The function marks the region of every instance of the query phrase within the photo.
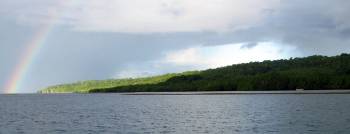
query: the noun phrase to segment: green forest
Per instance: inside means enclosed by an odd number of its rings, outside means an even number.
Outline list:
[[[339,89],[350,89],[350,54],[341,54],[341,55],[329,57],[316,55],[303,58],[295,58],[276,60],[272,61],[268,60],[261,62],[253,62],[228,66],[200,71],[193,71],[181,73],[168,74],[150,77],[130,79],[123,79],[92,81],[84,81],[71,84],[66,84],[49,87],[38,92],[41,93],[57,93],[68,92],[91,93],[116,92],[161,92],[184,91],[262,91],[285,90],[305,89],[306,90]]]

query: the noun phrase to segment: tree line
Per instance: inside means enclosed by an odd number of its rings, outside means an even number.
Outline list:
[[[153,92],[190,91],[254,91],[291,90],[299,89],[311,90],[334,89],[350,89],[350,54],[342,54],[340,55],[331,57],[318,55],[301,58],[293,58],[273,61],[253,62],[228,66],[214,69],[210,69],[202,71],[197,71],[174,75],[161,80],[162,81],[135,84],[131,83],[116,86],[91,89],[87,91],[92,93],[101,92]],[[150,78],[143,78],[143,80],[153,81],[152,79],[165,76],[158,76]]]

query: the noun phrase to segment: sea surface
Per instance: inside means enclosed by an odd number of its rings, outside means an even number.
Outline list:
[[[291,94],[271,95],[267,94],[255,95],[130,95],[108,94],[54,94],[50,95],[32,94],[24,94],[22,95],[0,95],[0,134],[63,134],[67,133],[80,134],[102,134],[106,133],[115,134],[171,133],[186,134],[197,133],[220,134],[224,133],[231,134],[263,134],[350,134],[350,94]]]

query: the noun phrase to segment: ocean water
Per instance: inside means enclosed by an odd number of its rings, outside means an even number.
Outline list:
[[[318,95],[314,94],[304,95],[293,95],[289,94],[281,95],[182,95],[141,95],[133,96],[113,94],[68,94],[54,95],[24,94],[22,95],[0,95],[0,134],[20,134],[24,133],[35,134],[52,134],[78,133],[89,134],[108,133],[115,134],[172,133],[185,134],[198,133],[219,134],[223,133],[232,134],[253,134],[257,133],[272,134],[277,134],[281,133],[286,134],[350,134],[350,95],[346,94],[328,94]]]

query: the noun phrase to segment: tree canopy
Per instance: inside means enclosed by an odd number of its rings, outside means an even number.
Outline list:
[[[294,90],[299,88],[307,90],[338,89],[350,89],[350,54],[342,54],[340,55],[331,57],[318,55],[301,58],[294,58],[271,61],[267,60],[262,62],[253,62],[228,66],[200,71],[196,71],[174,74],[169,74],[151,77],[132,79],[124,79],[97,81],[87,81],[70,84],[54,86],[41,90],[42,93],[57,92],[89,92],[93,93],[98,92],[151,92],[155,91],[159,92],[180,91],[261,91],[284,90]]]

